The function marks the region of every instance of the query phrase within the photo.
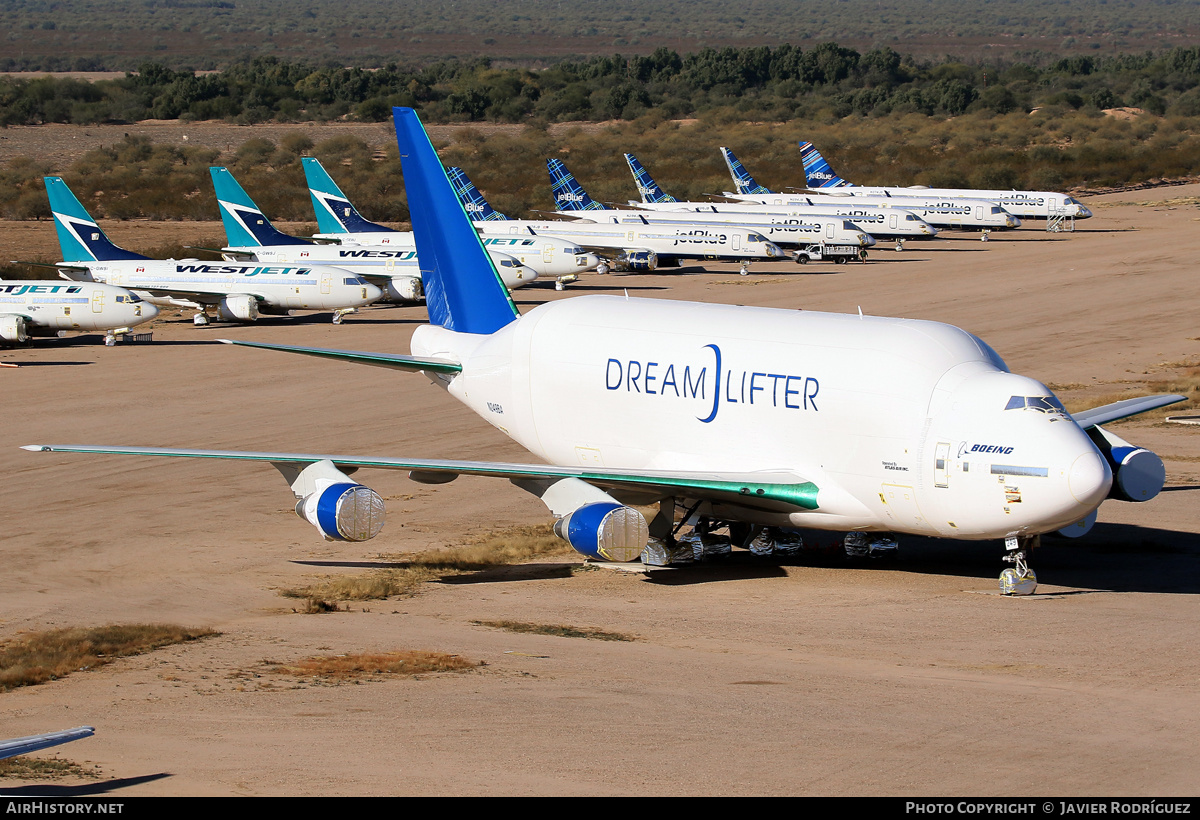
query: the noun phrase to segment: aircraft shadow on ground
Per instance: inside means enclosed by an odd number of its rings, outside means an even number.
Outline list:
[[[569,577],[579,563],[527,563],[523,564],[491,566],[474,570],[466,570],[464,574],[449,574],[439,579],[439,583],[454,584],[491,583],[512,581],[541,580],[548,578]],[[306,566],[366,569],[403,569],[413,566],[411,562],[397,561],[341,561],[297,560],[290,563]]]
[[[108,794],[126,788],[174,776],[166,772],[136,777],[114,779],[93,783],[74,785],[48,785],[44,784],[30,785],[11,788],[0,788],[0,795],[9,796],[20,796],[24,795],[54,798],[61,797],[72,797]]]
[[[21,368],[34,367],[61,366],[75,366],[90,365],[96,363],[89,361],[37,361],[33,362],[9,362],[17,365]]]

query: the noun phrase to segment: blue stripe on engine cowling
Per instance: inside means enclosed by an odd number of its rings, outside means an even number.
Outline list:
[[[621,509],[622,505],[610,502],[598,502],[580,507],[571,513],[567,529],[567,540],[576,551],[588,557],[600,560],[609,560],[600,553],[598,539],[600,530],[606,517],[616,510]]]
[[[318,501],[316,514],[319,527],[323,535],[338,540],[347,540],[340,531],[337,525],[337,512],[338,502],[349,492],[362,485],[350,482],[345,482],[331,485],[321,492]]]

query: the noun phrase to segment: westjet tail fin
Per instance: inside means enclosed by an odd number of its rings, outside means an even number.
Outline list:
[[[721,146],[720,150],[730,172],[738,193],[743,195],[756,194],[770,194],[774,193],[760,184],[748,173],[739,159],[727,148]]]
[[[275,228],[250,198],[228,170],[222,167],[209,167],[214,186],[221,216],[229,245],[233,247],[311,244],[311,241],[283,234]]]
[[[808,189],[829,188],[849,186],[849,183],[834,173],[827,162],[816,149],[811,142],[800,141],[799,145]]]
[[[643,202],[651,203],[674,202],[678,201],[673,197],[665,194],[633,154],[625,153],[624,157],[634,177],[636,185]]]
[[[492,334],[518,318],[519,314],[477,232],[468,217],[415,111],[410,108],[393,108],[393,114],[410,212],[430,321],[452,331],[476,334]]]
[[[309,157],[303,157],[302,162],[310,195],[318,223],[318,232],[322,234],[333,234],[393,232],[391,228],[364,219],[325,170],[319,160]]]
[[[64,262],[80,262],[126,260],[143,260],[149,257],[125,250],[112,243],[84,208],[62,179],[58,177],[45,177],[44,181],[47,191]]]
[[[555,158],[547,159],[547,167],[552,183],[552,194],[557,211],[575,211],[606,210],[605,206],[593,200],[562,162]]]
[[[450,167],[447,173],[453,187],[468,217],[473,221],[483,221],[508,220],[507,216],[494,210],[461,168],[457,167]]]

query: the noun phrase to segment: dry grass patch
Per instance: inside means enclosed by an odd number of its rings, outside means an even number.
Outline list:
[[[272,672],[300,677],[314,677],[335,681],[345,681],[384,675],[398,675],[413,676],[421,674],[439,672],[465,672],[479,667],[483,663],[470,661],[456,655],[423,650],[405,650],[382,653],[345,654],[304,659],[292,664],[274,664],[269,668]]]
[[[0,691],[36,684],[63,677],[70,673],[104,665],[118,658],[142,653],[166,646],[220,634],[209,629],[190,629],[170,624],[129,624],[87,628],[69,628],[29,634],[0,643]]]
[[[612,641],[637,641],[636,637],[628,634],[611,632],[594,628],[579,628],[565,625],[537,624],[507,620],[491,621],[485,621],[473,620],[473,624],[497,628],[512,632],[566,637],[585,638]]]
[[[23,756],[0,760],[0,778],[10,778],[26,780],[54,780],[72,777],[96,779],[102,775],[96,766],[87,766],[67,760],[56,758],[43,759]]]
[[[380,556],[402,565],[361,575],[333,578],[307,587],[282,590],[283,596],[324,602],[352,600],[375,600],[411,593],[424,582],[499,566],[520,563],[536,558],[569,554],[573,552],[567,544],[555,536],[548,525],[487,532],[463,545],[402,556]]]

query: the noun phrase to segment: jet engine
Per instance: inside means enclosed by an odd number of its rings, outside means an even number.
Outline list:
[[[0,316],[0,340],[10,343],[23,343],[27,341],[29,336],[26,326],[26,322],[24,316],[12,315]]]
[[[385,511],[383,499],[374,491],[355,482],[328,460],[313,463],[302,469],[297,464],[279,463],[275,465],[289,482],[298,501],[295,509],[298,516],[312,524],[326,541],[366,541],[378,535],[385,523]]]
[[[218,306],[218,314],[220,319],[224,321],[238,321],[251,322],[256,321],[259,315],[258,301],[255,297],[245,294],[232,294],[222,298]]]
[[[396,276],[389,279],[386,284],[386,296],[389,301],[398,302],[418,302],[424,298],[423,284],[421,278],[409,276]]]
[[[654,271],[658,265],[657,254],[652,251],[644,251],[624,250],[615,258],[617,270],[640,271]]]
[[[1140,502],[1148,501],[1156,497],[1165,485],[1166,471],[1161,458],[1151,451],[1135,446],[1099,426],[1095,426],[1086,431],[1109,464],[1113,475],[1112,485],[1108,497],[1120,500]]]
[[[649,540],[649,527],[643,515],[633,508],[612,502],[596,502],[579,507],[555,522],[554,529],[555,535],[566,541],[578,552],[590,558],[615,562],[631,562],[637,560]]]

